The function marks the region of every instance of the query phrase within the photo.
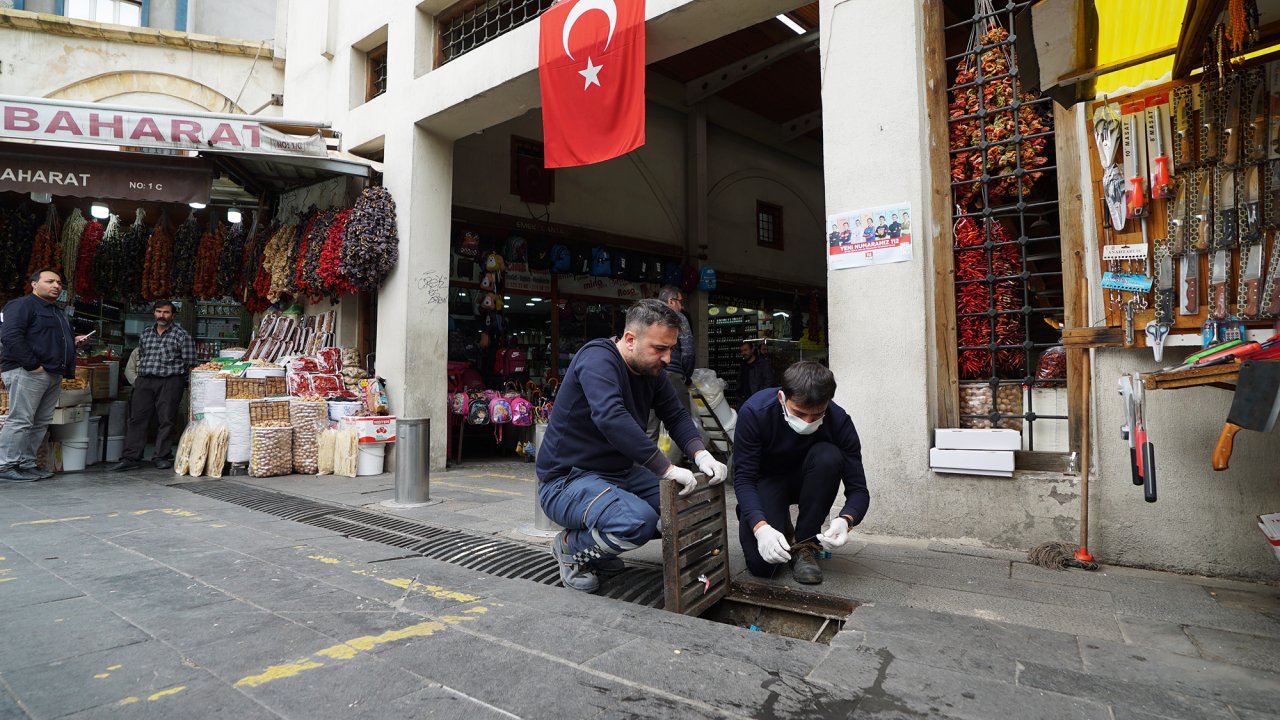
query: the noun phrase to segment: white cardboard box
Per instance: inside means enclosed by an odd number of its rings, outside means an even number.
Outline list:
[[[1012,477],[1014,466],[1014,452],[1010,450],[1001,451],[948,449],[935,447],[930,450],[930,466],[936,472]],[[1016,431],[1010,431],[1017,437]]]
[[[974,429],[940,428],[935,430],[935,447],[939,449],[1011,451],[1021,449],[1021,432],[1009,429]]]
[[[346,416],[341,419],[342,426],[356,429],[359,443],[391,442],[396,440],[396,416]]]

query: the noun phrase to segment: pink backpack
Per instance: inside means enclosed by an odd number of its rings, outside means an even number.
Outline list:
[[[456,415],[468,415],[469,398],[466,392],[458,391],[449,394],[451,412]]]
[[[527,399],[523,397],[516,397],[510,400],[511,416],[511,423],[515,426],[526,427],[532,425],[532,414],[533,407],[531,402]]]

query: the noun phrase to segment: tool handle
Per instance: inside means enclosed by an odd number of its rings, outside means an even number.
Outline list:
[[[1243,340],[1235,339],[1216,344],[1188,356],[1184,362],[1189,364],[1193,364],[1201,359],[1227,349],[1243,344]]]
[[[1266,146],[1266,136],[1267,121],[1265,116],[1260,116],[1253,119],[1250,124],[1250,128],[1252,143],[1250,158],[1252,160],[1261,160],[1266,158],[1267,149]]]
[[[1174,188],[1170,181],[1170,158],[1166,155],[1154,158],[1154,167],[1155,171],[1151,181],[1152,187],[1152,196],[1156,198],[1168,198],[1173,196],[1174,192]]]
[[[1152,443],[1148,442],[1143,445],[1143,452],[1145,469],[1144,480],[1144,500],[1149,503],[1157,502],[1156,474],[1155,469],[1155,449]]]
[[[1192,247],[1198,252],[1203,252],[1207,250],[1213,231],[1211,218],[1208,213],[1195,215],[1198,232]]]
[[[1273,278],[1267,280],[1272,283],[1272,297],[1266,312],[1271,316],[1280,315],[1280,278]]]
[[[1134,486],[1139,486],[1143,485],[1143,480],[1142,473],[1139,467],[1138,449],[1132,445],[1130,449],[1132,481]]]
[[[1185,249],[1184,244],[1184,231],[1182,219],[1176,217],[1171,220],[1170,253],[1176,257],[1182,255]]]
[[[1226,148],[1224,154],[1223,161],[1224,165],[1233,166],[1237,164],[1239,157],[1239,133],[1233,128],[1228,128],[1224,131],[1226,136]]]
[[[1126,217],[1131,218],[1139,218],[1145,216],[1147,212],[1145,192],[1143,178],[1139,176],[1131,178],[1128,182],[1126,192]]]
[[[1227,317],[1227,284],[1223,282],[1211,284],[1211,305],[1210,316],[1215,319],[1224,321]]]
[[[1201,149],[1201,161],[1214,161],[1218,159],[1218,131],[1215,123],[1211,122],[1204,123],[1206,140]]]
[[[1252,278],[1243,281],[1245,288],[1245,302],[1241,313],[1247,317],[1256,317],[1260,309],[1260,288],[1261,282],[1260,278]],[[1260,247],[1254,252],[1261,252]]]
[[[1237,237],[1238,227],[1238,212],[1234,207],[1220,211],[1222,226],[1222,240],[1229,246],[1234,247],[1238,241]]]
[[[1215,471],[1222,471],[1227,469],[1232,452],[1235,435],[1244,428],[1230,422],[1226,422],[1215,445],[1212,456],[1212,466]]]
[[[1145,475],[1144,459],[1142,449],[1146,442],[1146,436],[1145,427],[1140,423],[1136,426],[1135,445],[1134,449],[1135,455],[1134,461],[1137,473],[1137,477],[1141,480]],[[1134,484],[1141,484],[1139,481]]]
[[[1261,349],[1260,343],[1252,341],[1248,343],[1242,343],[1233,347],[1203,356],[1194,362],[1193,367],[1198,368],[1234,359],[1239,360],[1244,359]]]
[[[1191,133],[1187,130],[1183,129],[1176,132],[1179,149],[1178,157],[1180,161],[1177,167],[1184,168],[1193,166],[1195,162],[1193,155]]]

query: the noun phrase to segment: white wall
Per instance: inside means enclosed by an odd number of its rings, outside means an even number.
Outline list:
[[[272,38],[275,32],[275,21],[276,3],[272,0],[188,0],[188,32],[248,40],[267,40]],[[153,26],[158,27],[155,23],[155,7],[152,8]],[[314,6],[323,5],[317,0],[311,0]]]

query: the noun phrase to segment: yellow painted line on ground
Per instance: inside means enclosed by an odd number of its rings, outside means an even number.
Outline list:
[[[11,581],[19,579],[15,577],[10,577],[8,578],[0,578],[0,583],[8,582]]]
[[[443,481],[436,480],[433,484],[439,486],[463,489],[494,494],[499,494],[520,497],[524,497],[526,493],[483,487],[478,487],[466,484]]]
[[[3,561],[7,559],[5,556],[0,556],[0,561]]]
[[[315,662],[304,658],[292,663],[270,666],[263,673],[242,678],[235,683],[235,687],[256,687],[274,680],[296,676],[307,670],[323,667],[324,663]]]
[[[427,595],[439,599],[449,599],[461,602],[471,602],[481,599],[480,597],[454,591],[438,586],[420,583],[408,578],[378,578],[383,582],[418,594]]]
[[[95,680],[96,679],[104,679],[109,677],[111,673],[100,673],[94,675]]]
[[[223,524],[211,524],[210,527],[217,528],[224,528],[228,526],[224,524]]]
[[[0,575],[5,575],[10,573],[14,571],[10,568],[0,568]],[[0,558],[1,561],[4,558]]]
[[[11,524],[10,527],[26,525],[39,525],[60,523],[74,521],[91,519],[93,516],[76,516],[74,517],[69,517],[20,522]]]
[[[158,508],[154,509],[148,509],[133,511],[129,514],[139,516],[155,512],[157,512],[172,516],[194,518],[199,516],[194,512],[176,508]]]
[[[108,665],[107,670],[112,671],[122,668],[124,666],[121,664],[117,664],[115,665],[109,666]]]
[[[306,558],[316,560],[323,563],[334,565],[343,563],[343,561],[339,559],[317,555],[310,555]]]
[[[184,691],[188,687],[184,685],[170,688],[154,693],[146,698],[146,702],[154,702],[168,696],[175,695]],[[143,700],[136,696],[129,696],[116,703],[121,706],[125,706],[137,703]]]
[[[531,479],[519,476],[493,473],[483,473],[485,474],[470,475],[462,476],[466,477],[483,478],[488,477],[515,480],[528,483],[534,482]]]

